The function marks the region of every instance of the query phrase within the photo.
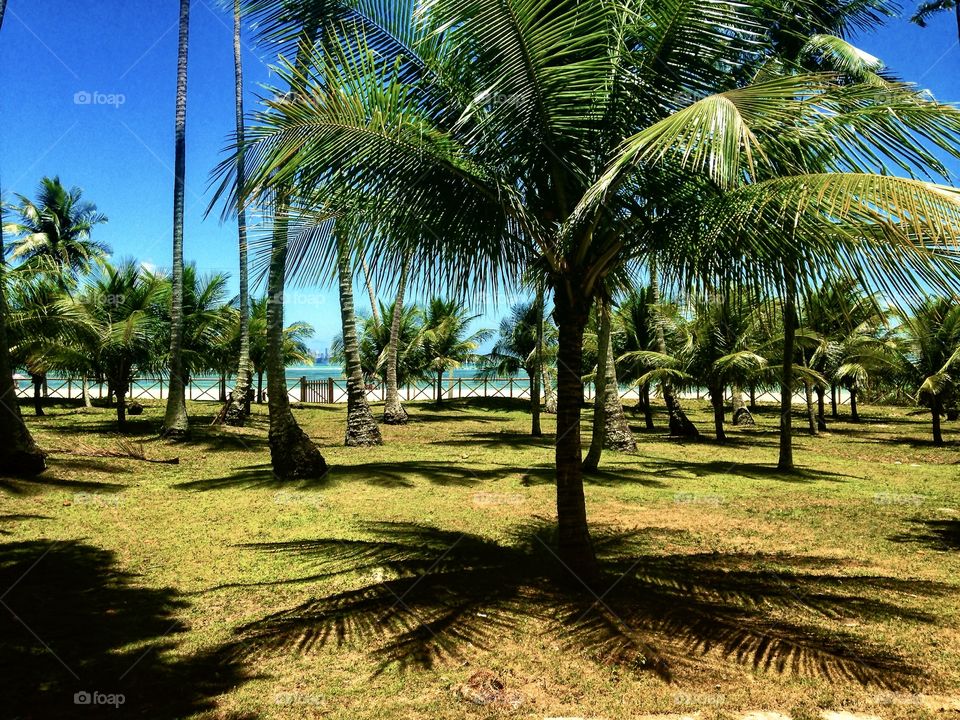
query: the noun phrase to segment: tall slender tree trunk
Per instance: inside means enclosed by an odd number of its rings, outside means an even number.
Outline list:
[[[783,312],[784,335],[783,346],[783,363],[781,381],[781,400],[780,441],[778,469],[788,471],[794,469],[792,435],[793,366],[795,347],[796,321],[796,281],[794,272],[792,267],[785,272],[785,292]]]
[[[831,383],[831,417],[836,420],[839,416],[838,407],[838,389],[837,384]]]
[[[934,396],[931,403],[931,409],[932,429],[934,445],[939,447],[944,445],[941,427],[942,402],[939,396]]]
[[[442,405],[443,387],[443,377],[444,371],[441,369],[437,371],[436,398],[436,405],[438,406]]]
[[[655,426],[653,416],[653,411],[651,402],[650,389],[649,383],[644,383],[639,389],[639,404],[643,412],[646,430],[654,430]]]
[[[2,204],[0,204],[0,437],[4,438],[0,444],[0,466],[3,474],[19,477],[30,477],[42,473],[46,468],[44,453],[37,447],[29,430],[22,417],[16,385],[13,379],[13,369],[9,349],[6,321],[7,316],[5,271],[6,267],[2,229],[3,225]],[[2,25],[6,0],[0,0],[0,28]]]
[[[84,374],[81,381],[82,385],[81,391],[82,395],[83,404],[85,408],[92,408],[90,393],[88,376]]]
[[[249,395],[251,391],[252,368],[250,354],[250,315],[247,228],[243,189],[245,184],[243,74],[241,43],[242,18],[241,13],[241,0],[234,0],[234,27],[233,40],[235,83],[235,109],[236,137],[238,148],[236,172],[237,176],[238,196],[237,209],[239,260],[240,353],[238,360],[238,368],[230,405],[225,415],[225,422],[232,426],[242,426],[249,412]]]
[[[531,435],[535,437],[542,437],[541,418],[541,386],[542,368],[544,361],[543,347],[544,337],[544,292],[542,286],[538,285],[535,301],[536,307],[536,332],[535,365],[530,374],[531,422]]]
[[[42,397],[43,379],[42,375],[36,374],[31,374],[34,391],[33,399],[34,399],[35,416],[44,416],[45,414],[42,403]]]
[[[858,389],[853,385],[849,390],[850,403],[851,407],[851,422],[859,422],[860,418],[858,410]]]
[[[818,434],[817,418],[814,404],[812,383],[804,379],[804,386],[808,425],[808,431],[810,435],[815,436]]]
[[[709,391],[714,417],[716,439],[722,443],[727,440],[724,427],[725,414],[724,385],[714,385]]]
[[[819,431],[824,432],[828,430],[828,428],[825,417],[825,388],[818,384],[815,390],[817,397],[817,427]]]
[[[543,411],[548,414],[557,414],[557,399],[551,376],[550,370],[545,362],[541,366],[541,373],[544,401]]]
[[[364,256],[360,257],[364,278],[370,301],[372,317],[376,326],[380,326],[381,322],[378,306],[376,294],[373,287],[370,271]]]
[[[123,384],[116,384],[114,388],[115,395],[117,402],[116,408],[117,412],[118,427],[122,432],[126,427],[126,401],[127,387]]]
[[[328,472],[328,467],[320,451],[298,424],[291,411],[286,383],[286,369],[283,358],[284,307],[283,302],[287,253],[288,209],[286,197],[277,197],[274,219],[274,224],[268,282],[267,333],[267,367],[269,426],[268,440],[270,448],[273,471],[279,478],[286,480],[323,477]]]
[[[180,0],[179,42],[175,133],[175,172],[173,226],[173,251],[171,289],[169,391],[162,433],[165,437],[176,439],[185,437],[189,431],[189,422],[186,406],[184,368],[182,351],[183,335],[183,272],[184,268],[183,249],[186,151],[185,141],[190,0]]]
[[[606,395],[607,369],[611,331],[611,318],[608,301],[599,299],[596,301],[598,320],[597,362],[594,384],[595,390],[591,441],[587,455],[583,462],[583,470],[587,472],[593,472],[598,469],[604,445],[604,437],[606,421]]]
[[[263,372],[261,371],[257,373],[258,378],[257,383],[257,403],[261,405],[264,401],[263,390]]]
[[[607,345],[607,352],[605,394],[604,429],[603,442],[606,449],[622,452],[635,452],[637,448],[636,442],[625,413],[620,395],[620,387],[617,374],[612,332]]]
[[[370,446],[383,444],[381,433],[368,404],[356,331],[356,326],[353,291],[353,276],[350,259],[349,244],[340,227],[334,230],[338,256],[338,273],[344,355],[346,359],[348,404],[345,442],[346,446]]]
[[[699,438],[700,434],[696,427],[685,414],[675,393],[671,382],[664,380],[661,384],[661,389],[668,412],[670,436]],[[660,295],[659,276],[655,257],[651,255],[648,261],[650,276],[650,287],[652,311],[650,315],[653,325],[659,353],[666,355],[667,350],[664,330],[660,318]]]
[[[394,303],[387,354],[386,383],[386,391],[383,418],[384,423],[394,425],[405,424],[408,420],[408,415],[400,400],[398,381],[398,364],[400,335],[403,312],[403,306],[410,262],[409,256],[404,258]]]
[[[557,431],[555,448],[557,497],[558,537],[560,556],[568,569],[584,582],[591,584],[599,579],[600,572],[588,527],[584,495],[580,430],[583,387],[581,374],[583,336],[590,308],[589,299],[581,297],[569,297],[562,287],[555,294],[555,317],[559,330]]]

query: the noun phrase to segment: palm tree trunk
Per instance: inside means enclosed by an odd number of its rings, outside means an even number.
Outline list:
[[[724,390],[723,385],[716,385],[709,390],[713,409],[716,439],[722,443],[727,439],[724,428],[725,413]]]
[[[622,452],[635,452],[637,448],[636,442],[624,411],[619,392],[620,388],[616,368],[612,334],[607,346],[604,423],[604,445],[606,449]]]
[[[849,391],[851,410],[851,422],[859,422],[860,418],[858,410],[858,391],[856,387],[851,387]]]
[[[837,419],[839,417],[838,408],[838,389],[837,384],[831,383],[831,415],[833,419]]]
[[[5,288],[5,256],[2,229],[3,225],[2,204],[0,204],[0,407],[0,437],[4,438],[0,446],[0,465],[7,475],[23,477],[30,477],[41,473],[46,469],[45,456],[37,447],[28,428],[22,418],[9,350],[6,322],[7,312]],[[0,28],[2,24],[6,0],[0,0]]]
[[[817,418],[813,398],[813,391],[811,383],[805,380],[804,385],[808,422],[808,430],[810,435],[815,436],[818,434]]]
[[[564,564],[581,580],[589,584],[598,580],[600,572],[588,527],[584,496],[580,430],[583,386],[580,374],[583,338],[590,307],[589,299],[579,297],[567,297],[562,289],[555,292],[555,316],[559,330],[557,438],[555,447],[559,552]]]
[[[372,284],[370,271],[364,256],[361,255],[360,259],[371,306],[372,317],[376,326],[380,326],[381,322],[376,295]]]
[[[646,430],[655,430],[650,393],[650,388],[649,383],[644,383],[642,387],[639,390],[641,407],[643,411]]]
[[[783,363],[781,381],[781,401],[780,440],[778,469],[786,471],[794,470],[792,436],[793,363],[795,348],[796,322],[796,293],[795,276],[791,268],[785,272],[785,283],[786,287],[783,311],[784,337],[783,344]]]
[[[260,371],[256,374],[258,375],[257,388],[257,400],[258,404],[262,404],[264,400],[263,393],[263,373],[264,372]]]
[[[250,327],[249,290],[248,250],[246,216],[243,195],[243,189],[245,182],[244,133],[243,73],[241,45],[241,0],[234,0],[234,26],[233,41],[235,80],[235,103],[236,139],[238,146],[236,180],[239,189],[237,207],[239,260],[240,351],[237,374],[230,405],[225,415],[225,422],[232,426],[242,426],[249,412],[249,394],[251,390]]]
[[[387,351],[386,388],[385,404],[383,415],[383,422],[392,425],[405,424],[408,420],[408,414],[400,401],[397,369],[398,363],[400,335],[405,293],[409,269],[410,260],[407,256],[403,262],[396,294],[391,322],[390,336]]]
[[[587,472],[595,472],[598,468],[604,445],[604,437],[606,422],[606,399],[607,367],[609,359],[609,351],[611,328],[611,319],[608,301],[597,299],[597,306],[599,326],[597,348],[597,362],[594,385],[595,391],[591,441],[587,455],[583,462],[583,470]]]
[[[540,380],[542,376],[544,331],[544,291],[538,283],[536,301],[537,315],[535,359],[535,366],[530,374],[531,424],[531,435],[535,437],[542,437],[541,418],[541,387]]]
[[[171,289],[169,384],[168,398],[162,432],[165,437],[176,439],[185,437],[189,431],[189,421],[186,408],[184,370],[182,350],[183,336],[183,273],[184,267],[183,250],[185,177],[186,152],[185,139],[187,89],[187,63],[188,57],[190,0],[180,0],[180,16],[175,135],[175,171],[173,250]]]
[[[939,396],[934,396],[931,403],[931,409],[932,429],[934,445],[940,447],[944,445],[941,427],[941,422],[942,402]]]
[[[356,331],[353,290],[353,277],[350,260],[348,243],[342,234],[342,230],[339,226],[335,231],[335,240],[337,244],[339,293],[342,327],[343,348],[346,361],[348,406],[345,442],[346,446],[370,446],[383,444],[381,433],[368,404]]]
[[[557,414],[557,400],[556,395],[551,378],[549,369],[546,363],[543,363],[540,368],[541,372],[542,383],[544,398],[544,404],[543,411],[548,414]]]
[[[277,200],[268,282],[267,331],[267,367],[269,426],[268,436],[273,471],[279,478],[287,480],[323,477],[329,469],[320,451],[298,424],[291,411],[286,383],[286,370],[282,353],[284,321],[283,295],[287,254],[287,230],[288,226],[286,198],[280,196]]]
[[[81,389],[82,395],[83,404],[85,408],[91,408],[92,406],[89,387],[89,383],[88,376],[84,374],[81,379],[82,387]]]
[[[439,406],[442,404],[443,386],[443,375],[444,371],[442,369],[437,371],[436,399],[436,405]]]
[[[825,418],[825,388],[818,384],[816,388],[817,402],[817,425],[818,431],[824,432],[828,430]]]
[[[42,404],[42,394],[43,380],[42,376],[38,374],[37,375],[31,374],[34,390],[34,403],[35,415],[39,417],[45,415]]]
[[[127,387],[122,384],[116,384],[114,390],[117,403],[117,413],[118,427],[121,431],[125,429],[126,425],[126,401]]]
[[[664,380],[661,384],[661,389],[668,412],[669,422],[669,431],[671,436],[694,438],[699,438],[699,432],[685,414],[675,393],[671,382]],[[651,302],[652,306],[651,319],[655,325],[654,331],[657,340],[658,352],[665,355],[667,351],[663,327],[659,319],[660,292],[656,258],[651,255],[648,261],[650,277]]]

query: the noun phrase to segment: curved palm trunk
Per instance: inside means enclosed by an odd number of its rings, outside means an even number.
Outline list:
[[[714,385],[709,389],[711,404],[713,409],[716,439],[722,442],[727,440],[724,427],[725,412],[724,389],[722,385]]]
[[[554,389],[549,369],[545,362],[541,366],[541,373],[544,402],[543,412],[550,414],[557,414],[557,401],[555,389]]]
[[[81,380],[82,384],[82,388],[81,388],[83,404],[85,408],[91,408],[92,404],[90,394],[89,384],[89,380],[87,375],[83,375]]]
[[[639,390],[639,397],[638,404],[643,412],[645,423],[646,430],[654,430],[655,426],[653,416],[653,410],[651,402],[649,383],[644,383]]]
[[[385,403],[383,415],[383,423],[394,425],[407,423],[409,417],[400,400],[397,369],[399,352],[399,339],[403,310],[403,306],[410,262],[409,258],[405,258],[401,270],[394,306],[387,352],[386,387]]]
[[[606,423],[608,366],[611,329],[611,319],[608,302],[597,299],[597,305],[599,320],[599,327],[597,347],[597,363],[595,377],[595,391],[591,441],[587,455],[583,462],[583,470],[591,473],[598,469],[604,445],[604,438]]]
[[[287,253],[287,202],[281,198],[276,211],[268,281],[267,336],[267,368],[269,423],[269,442],[273,471],[279,478],[287,480],[322,477],[328,472],[328,467],[320,451],[296,422],[290,407],[286,383],[286,370],[282,353],[284,321],[283,298]]]
[[[851,410],[851,422],[859,422],[860,418],[858,410],[858,391],[856,387],[851,387],[849,391]]]
[[[781,401],[780,440],[778,470],[794,470],[792,439],[793,364],[795,348],[796,318],[796,292],[795,279],[791,270],[786,275],[786,288],[783,312],[784,333],[783,346],[783,362],[781,382]]]
[[[238,196],[237,213],[238,223],[239,271],[240,352],[238,360],[238,370],[230,404],[225,415],[225,422],[232,426],[242,426],[250,411],[250,401],[252,370],[250,356],[249,284],[248,269],[248,250],[246,216],[241,190]],[[241,45],[241,0],[234,0],[234,23],[233,46],[234,53],[236,136],[239,149],[237,157],[237,187],[243,188],[245,181],[245,161],[243,152],[244,134],[243,77]]]
[[[13,370],[9,349],[6,325],[5,258],[2,230],[2,206],[0,206],[0,437],[4,438],[0,446],[0,466],[5,474],[12,476],[29,477],[42,473],[46,468],[44,453],[37,447],[28,428],[22,418],[16,387],[13,378]],[[6,0],[0,0],[0,25],[1,27]]]
[[[580,427],[583,398],[583,386],[580,374],[583,338],[590,307],[589,300],[581,297],[565,298],[563,291],[557,291],[555,301],[555,313],[559,334],[558,365],[558,406],[557,410],[556,473],[559,557],[578,578],[587,583],[597,582],[600,573],[587,522],[582,472]]]
[[[364,256],[360,258],[366,286],[371,307],[372,317],[376,326],[380,326],[381,322],[376,295],[373,286],[369,269]]]
[[[942,402],[940,396],[934,396],[931,403],[931,409],[932,429],[934,445],[939,447],[944,445],[944,440],[942,435],[941,424]]]
[[[605,400],[604,448],[622,452],[634,452],[637,448],[636,442],[626,417],[620,395],[612,339],[608,344],[607,373]]]
[[[337,244],[339,292],[341,312],[343,347],[346,360],[348,405],[345,444],[349,446],[370,446],[383,444],[381,433],[368,404],[356,331],[353,291],[353,281],[348,246],[339,229],[335,230],[335,240]]]
[[[186,407],[184,369],[182,352],[183,332],[183,251],[185,172],[185,137],[187,86],[187,71],[190,0],[180,0],[179,49],[175,133],[175,169],[173,255],[171,284],[170,375],[168,396],[162,434],[169,438],[183,438],[189,433],[189,422]]]
[[[804,381],[804,386],[808,423],[808,430],[810,435],[816,436],[818,432],[817,418],[813,398],[813,389],[810,381]]]
[[[675,393],[671,382],[667,380],[661,382],[661,389],[668,412],[669,422],[669,431],[671,436],[699,438],[700,434],[696,427],[685,414]],[[651,256],[648,262],[650,275],[651,302],[652,306],[651,319],[655,325],[655,335],[657,340],[658,352],[665,355],[667,351],[663,326],[658,320],[660,299],[659,277],[655,258]]]

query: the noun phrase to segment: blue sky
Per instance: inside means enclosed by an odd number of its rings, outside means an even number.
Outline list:
[[[59,175],[66,185],[79,185],[111,220],[97,231],[97,238],[111,245],[116,256],[132,256],[158,267],[169,266],[172,229],[173,140],[178,4],[175,0],[9,0],[0,40],[0,178],[6,199],[14,192],[31,195],[43,175]],[[225,271],[237,275],[236,225],[203,218],[209,197],[207,180],[234,125],[232,19],[214,0],[194,0],[191,23],[185,252],[204,271]],[[899,76],[931,90],[941,101],[960,101],[960,48],[952,13],[947,13],[924,30],[897,19],[880,31],[855,39],[861,48],[885,61]],[[306,320],[318,330],[312,346],[323,350],[338,331],[339,311],[335,290],[293,290],[288,297],[288,320]],[[253,108],[258,87],[271,81],[267,65],[250,46],[247,36],[244,59],[248,91],[247,110]],[[490,308],[481,325],[493,328],[504,307]],[[356,288],[359,308],[369,308],[366,291]]]

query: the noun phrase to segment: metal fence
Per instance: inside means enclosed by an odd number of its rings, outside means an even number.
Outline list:
[[[475,378],[446,378],[439,388],[442,399],[493,398],[530,399],[529,381],[524,378]],[[287,390],[290,401],[308,404],[341,404],[347,402],[347,380],[333,378],[311,379],[305,376],[298,379],[287,379]],[[198,377],[191,380],[186,389],[187,400],[195,401],[224,402],[232,387],[231,379]],[[131,383],[128,400],[164,400],[168,393],[168,381],[164,378],[137,378]],[[82,380],[75,378],[48,378],[42,390],[42,397],[65,399],[77,399],[82,397]],[[398,390],[402,401],[437,401],[438,389],[437,383],[421,383],[404,385]],[[756,389],[753,400],[759,403],[780,403],[780,391],[775,389]],[[366,385],[366,391],[368,402],[379,402],[385,400],[386,388],[382,385]],[[18,397],[31,398],[35,392],[32,381],[20,379],[17,383]],[[101,399],[107,396],[107,385],[100,383],[89,383],[88,390],[91,399]],[[639,395],[637,387],[621,387],[621,399],[625,401],[638,401]],[[706,390],[692,389],[678,394],[685,399],[700,399],[706,397]],[[838,390],[838,403],[845,405],[850,402],[847,390]],[[594,385],[587,383],[584,388],[585,398],[592,401],[595,393]],[[800,391],[794,395],[793,403],[805,404],[805,395]],[[727,402],[732,401],[732,394],[727,392]],[[265,401],[267,395],[265,388],[262,394]],[[749,398],[749,393],[745,393],[745,400]]]

